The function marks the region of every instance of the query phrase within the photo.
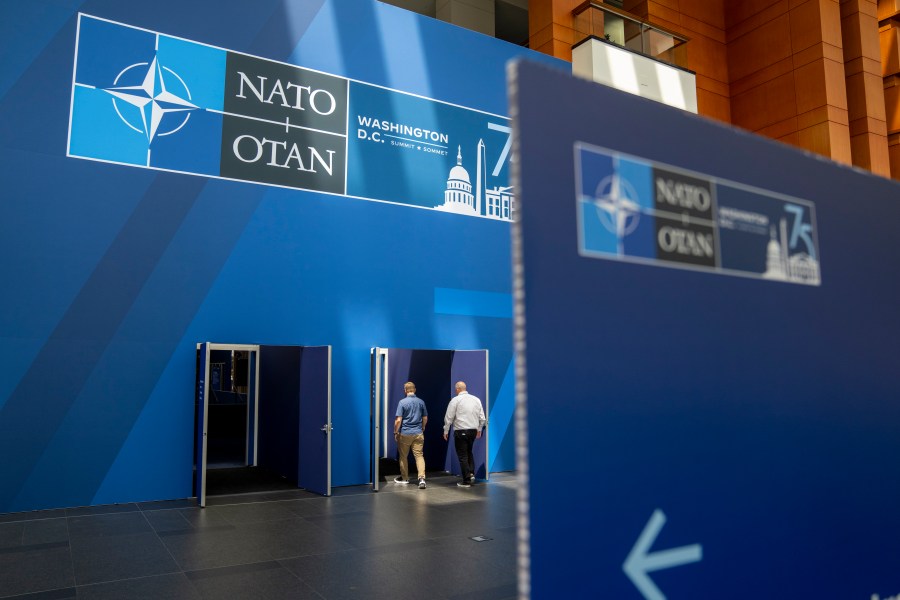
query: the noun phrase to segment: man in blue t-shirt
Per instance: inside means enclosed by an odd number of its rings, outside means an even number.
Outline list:
[[[427,409],[423,400],[415,395],[416,388],[412,382],[408,382],[403,385],[406,397],[400,401],[397,408],[394,426],[394,436],[398,447],[401,475],[394,480],[397,484],[409,484],[408,471],[408,454],[411,447],[415,460],[418,473],[418,486],[421,490],[426,488],[425,477],[425,464],[423,451],[424,443],[424,431],[428,418]]]

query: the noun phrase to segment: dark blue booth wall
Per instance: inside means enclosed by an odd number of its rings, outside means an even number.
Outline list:
[[[900,589],[899,511],[900,401],[898,359],[900,273],[895,228],[900,218],[900,184],[656,103],[523,62],[516,75],[523,201],[519,221],[524,279],[523,326],[526,342],[531,593],[536,598],[564,596],[626,598],[884,598]],[[756,205],[765,206],[763,193],[814,203],[822,284],[809,285],[679,268],[654,258],[641,265],[579,254],[577,142],[602,147],[660,169],[682,169],[716,183],[717,193],[739,184],[756,195]],[[596,105],[623,118],[604,121],[579,118]],[[702,546],[702,557],[681,563],[676,549]],[[577,482],[578,494],[559,494],[560,482]],[[665,516],[658,529],[649,526],[655,513]],[[761,251],[776,233],[763,230]],[[657,597],[645,592],[650,581],[662,591]],[[560,421],[564,434],[549,433]],[[570,532],[563,549],[559,533]]]
[[[333,345],[333,484],[340,486],[369,481],[369,347],[484,348],[491,350],[492,469],[514,469],[511,313],[475,303],[449,308],[441,299],[458,294],[503,301],[510,292],[509,223],[343,197],[89,161],[66,157],[78,12],[264,58],[278,60],[501,115],[506,114],[504,65],[511,56],[535,53],[370,0],[153,2],[77,1],[64,2],[6,2],[0,5],[0,26],[5,40],[0,68],[0,258],[4,292],[0,297],[0,455],[13,458],[0,463],[0,512],[67,506],[185,497],[191,494],[195,344],[200,341],[289,345]]]

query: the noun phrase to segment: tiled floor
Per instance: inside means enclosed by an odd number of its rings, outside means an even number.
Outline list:
[[[516,597],[516,477],[510,474],[500,474],[467,490],[456,487],[456,477],[432,477],[426,490],[389,483],[375,494],[366,486],[337,489],[330,499],[299,491],[211,497],[207,509],[198,509],[190,500],[159,503],[132,504],[0,515],[0,597],[20,600],[91,599],[300,599],[333,600],[357,598],[419,599],[504,599]],[[493,538],[482,543],[469,539],[478,535]]]

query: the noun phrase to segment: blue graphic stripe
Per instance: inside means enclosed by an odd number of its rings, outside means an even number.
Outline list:
[[[434,288],[434,313],[456,315],[507,318],[511,319],[513,314],[512,305],[512,295],[507,293],[500,293],[448,288]]]
[[[0,63],[0,100],[7,92],[31,66],[36,59],[41,55],[60,30],[68,24],[73,14],[78,9],[84,0],[61,0],[56,2],[6,2],[2,10],[15,12],[15,19],[8,12],[0,18],[0,40],[3,40],[2,51],[3,59]]]
[[[11,503],[41,458],[110,342],[206,181],[197,178],[160,174],[151,186],[20,382],[0,412],[0,456],[15,456],[16,460],[4,461],[0,471],[0,511],[14,509]],[[91,493],[84,497],[85,502],[91,501]]]
[[[187,330],[218,279],[223,266],[230,257],[267,192],[265,188],[212,181],[207,184],[143,290],[104,358],[103,369],[112,373],[121,373],[118,378],[135,402],[127,419],[123,419],[120,435],[110,451],[97,459],[103,463],[90,476],[90,482],[98,490],[91,503],[119,502],[123,498],[138,499],[183,497],[190,493],[190,483],[185,474],[191,471],[191,453],[178,444],[167,443],[165,431],[172,427],[173,415],[185,413],[185,399],[190,398],[194,374],[193,343],[185,351],[178,351]],[[155,340],[154,354],[148,354],[141,367],[130,366],[126,358],[116,357],[128,351],[130,340]],[[179,373],[171,387],[165,385],[166,369],[173,369]],[[213,244],[208,237],[195,235],[200,230],[216,231]],[[188,409],[187,422],[193,422],[193,407]],[[167,316],[162,322],[156,316],[160,312]],[[173,387],[184,393],[171,394]],[[149,457],[146,448],[155,448]],[[135,471],[143,474],[135,480]]]
[[[490,409],[490,447],[489,466],[491,471],[507,471],[515,468],[514,441],[514,429],[513,414],[515,406],[514,387],[515,383],[514,368],[514,354],[505,364],[501,385],[492,398]],[[493,364],[494,352],[491,356]]]

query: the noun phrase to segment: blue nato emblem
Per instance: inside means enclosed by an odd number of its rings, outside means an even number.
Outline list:
[[[576,146],[579,230],[579,252],[584,255],[614,258],[633,257],[647,259],[655,259],[652,178],[652,169],[650,165],[591,148]]]
[[[68,154],[79,157],[148,167],[218,176],[226,53],[221,50],[82,15],[80,19]]]

